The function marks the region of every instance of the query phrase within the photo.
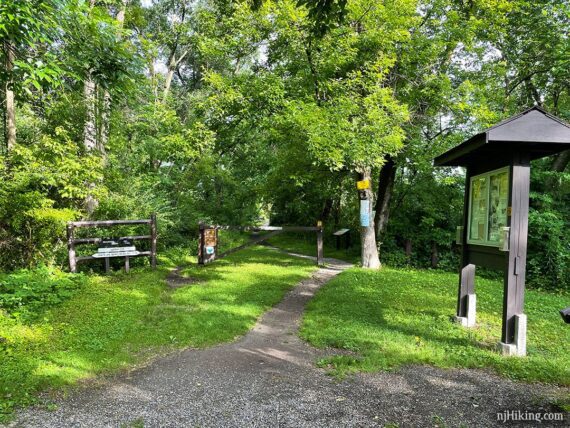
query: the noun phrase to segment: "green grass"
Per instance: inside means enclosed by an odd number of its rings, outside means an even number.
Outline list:
[[[269,244],[280,248],[287,251],[313,256],[316,256],[316,232],[308,232],[303,234],[293,233],[286,233],[280,234],[268,240]],[[334,258],[347,261],[356,264],[360,263],[360,247],[357,241],[348,249],[336,249],[336,245],[335,238],[329,234],[325,234],[324,245],[324,257]],[[353,241],[357,240],[356,232],[353,231]]]
[[[404,364],[427,364],[443,367],[490,368],[503,375],[516,380],[537,381],[568,386],[570,382],[570,354],[567,347],[570,342],[570,327],[562,322],[558,310],[568,305],[570,295],[557,295],[529,290],[526,294],[525,312],[528,317],[527,358],[501,357],[495,349],[500,339],[502,302],[502,282],[477,278],[476,286],[477,300],[477,328],[467,329],[450,322],[455,310],[458,276],[454,274],[421,270],[401,270],[386,268],[379,271],[368,271],[358,268],[353,268],[341,274],[323,287],[309,304],[301,330],[302,337],[318,347],[330,346],[355,351],[353,356],[332,357],[321,361],[321,365],[330,368],[337,376],[353,371],[375,371],[395,368]]]
[[[160,268],[156,271],[145,269],[135,270],[128,274],[118,272],[108,276],[92,275],[87,277],[86,284],[65,301],[27,321],[0,311],[0,393],[0,421],[9,419],[14,409],[34,402],[39,390],[62,387],[99,374],[133,366],[177,348],[188,347],[204,347],[233,340],[247,332],[265,311],[282,299],[285,293],[315,269],[312,263],[261,247],[254,247],[239,252],[205,267],[191,266],[183,270],[183,274],[195,280],[193,284],[172,290],[165,281],[169,268],[192,259],[182,252],[173,251],[161,257]]]

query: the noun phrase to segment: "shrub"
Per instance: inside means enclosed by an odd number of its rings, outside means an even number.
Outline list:
[[[25,269],[0,276],[0,308],[15,317],[24,318],[33,318],[45,310],[66,300],[85,283],[84,275],[69,274],[57,269],[41,266],[33,270]]]

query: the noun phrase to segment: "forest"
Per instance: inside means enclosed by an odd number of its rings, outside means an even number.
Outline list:
[[[526,198],[528,165],[499,169],[479,175],[477,203],[485,204],[480,233],[499,262],[508,261],[510,267],[497,271],[466,263],[455,237],[463,217],[471,167],[434,167],[434,159],[478,133],[530,108],[556,116],[561,130],[570,120],[570,3],[558,0],[0,0],[0,425],[14,421],[15,426],[261,426],[497,426],[498,417],[516,409],[568,419],[570,408],[569,302],[570,290],[570,150],[531,161],[525,289]],[[270,237],[269,245],[239,248],[268,237],[226,229],[205,229],[220,239],[219,250],[241,250],[204,264],[204,224],[263,228],[271,234],[280,225],[296,231]],[[92,260],[101,240],[135,235],[139,258],[120,257]],[[67,250],[74,224],[123,220],[116,228],[77,228],[75,237],[80,243],[78,273]],[[519,227],[506,252],[499,252],[498,234],[506,225]],[[350,229],[352,246],[337,248],[334,231]],[[324,237],[324,258],[314,256]]]
[[[463,207],[464,172],[459,168],[433,168],[432,158],[502,119],[536,105],[564,119],[570,119],[570,45],[568,41],[570,5],[556,0],[359,0],[315,2],[303,0],[232,1],[228,0],[1,0],[0,5],[2,144],[0,155],[0,269],[6,273],[27,269],[67,269],[65,226],[71,220],[147,218],[157,212],[160,249],[184,245],[195,251],[198,223],[231,224],[315,225],[320,219],[325,225],[327,241],[334,230],[344,227],[359,231],[357,179],[370,178],[373,188],[375,229],[362,235],[384,265],[457,270],[458,252],[453,240]],[[570,246],[567,229],[570,218],[570,152],[533,162],[527,286],[539,289],[570,290]],[[362,260],[363,265],[375,265],[374,260]]]

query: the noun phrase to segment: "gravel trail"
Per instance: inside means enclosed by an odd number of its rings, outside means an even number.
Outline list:
[[[263,316],[252,330],[239,341],[202,350],[184,350],[156,360],[145,367],[105,379],[100,385],[88,385],[72,390],[69,396],[56,400],[57,410],[51,411],[38,407],[25,409],[11,425],[15,427],[294,427],[340,427],[397,426],[401,427],[462,426],[472,427],[505,426],[497,421],[496,413],[508,409],[552,411],[550,407],[540,407],[551,396],[569,392],[563,389],[549,386],[514,383],[482,370],[446,370],[425,366],[409,366],[395,372],[355,375],[339,382],[314,366],[316,359],[336,351],[314,349],[298,338],[297,332],[305,305],[318,288],[350,265],[334,259],[326,259],[327,267],[321,268],[309,279],[303,281],[285,297],[283,301]],[[544,422],[539,426],[544,427],[553,424]]]

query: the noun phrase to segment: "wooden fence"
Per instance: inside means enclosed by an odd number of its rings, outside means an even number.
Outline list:
[[[150,219],[130,220],[86,221],[69,222],[67,225],[67,236],[69,263],[70,272],[77,273],[77,263],[94,260],[104,260],[105,267],[105,271],[109,273],[110,267],[110,257],[76,256],[76,246],[83,244],[99,244],[105,239],[96,237],[94,238],[75,238],[75,229],[80,228],[111,227],[129,225],[148,225],[150,234],[146,235],[123,236],[117,239],[125,239],[134,241],[145,240],[150,240],[150,251],[141,251],[137,255],[121,256],[114,257],[124,257],[125,261],[125,271],[129,272],[129,257],[137,257],[146,256],[150,258],[151,266],[154,270],[156,268],[157,242],[156,214],[152,213]]]
[[[323,227],[321,221],[316,226],[312,227],[308,226],[236,226],[214,225],[207,225],[200,222],[199,229],[198,263],[203,265],[226,256],[240,250],[268,239],[284,232],[316,232],[316,252],[317,264],[321,267],[324,263],[323,234]],[[264,231],[271,232],[265,235],[253,238],[250,242],[228,250],[222,253],[218,253],[218,230],[234,230],[250,232],[259,232]],[[208,253],[207,248],[213,248],[213,252]]]

